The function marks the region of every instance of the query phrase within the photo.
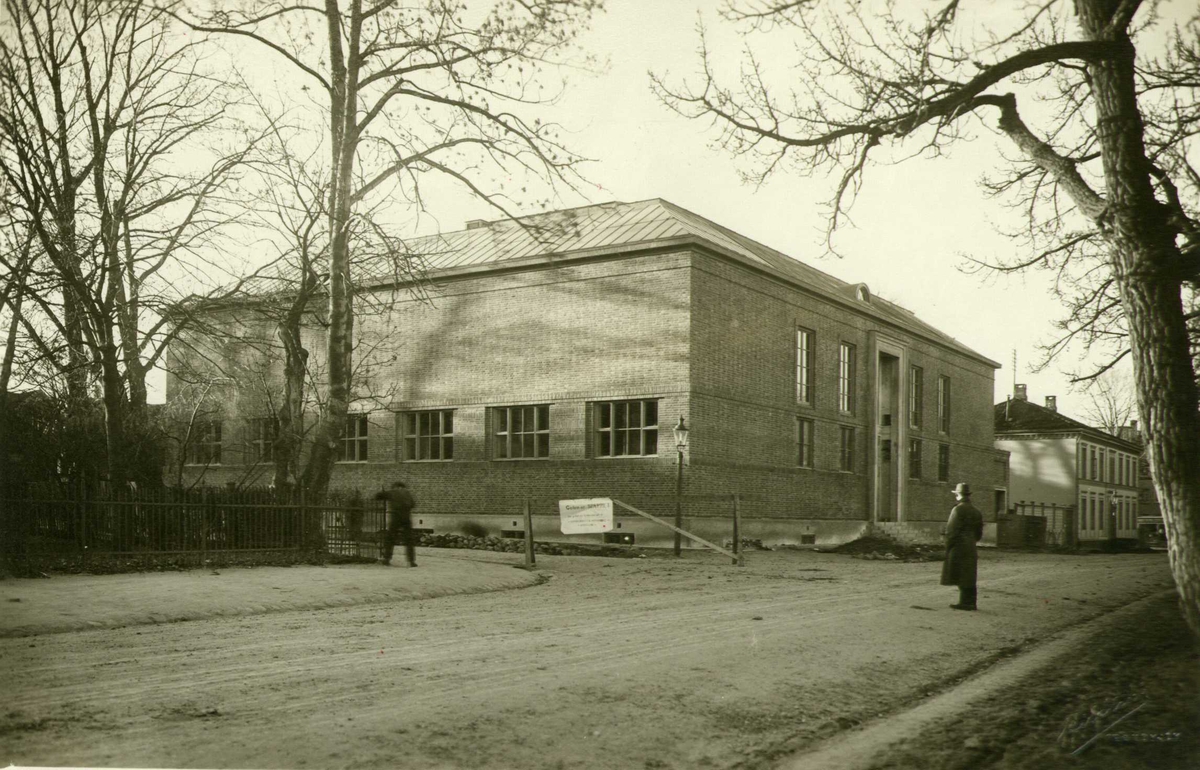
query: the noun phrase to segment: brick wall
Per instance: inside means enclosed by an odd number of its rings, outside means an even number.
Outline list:
[[[908,366],[922,367],[924,390],[919,428],[908,428],[908,403],[900,403],[895,421],[905,420],[905,444],[893,451],[908,453],[907,439],[922,441],[922,464],[918,479],[905,478],[904,519],[914,521],[944,520],[952,504],[952,484],[961,480],[971,482],[984,511],[991,511],[993,490],[1005,484],[992,443],[992,399],[994,370],[988,365],[856,311],[849,291],[845,303],[836,303],[710,255],[697,256],[693,273],[692,378],[694,388],[692,453],[695,463],[711,466],[704,483],[714,489],[726,486],[778,497],[778,504],[758,503],[763,515],[824,519],[870,519],[874,467],[872,335],[881,334],[904,349],[906,358],[899,376],[908,378]],[[797,404],[795,334],[797,327],[812,331],[814,354],[811,404]],[[843,342],[854,345],[856,367],[853,414],[840,411],[838,397],[839,347]],[[796,417],[812,420],[815,431],[813,469],[797,468]],[[951,386],[949,433],[940,432],[937,420],[937,377],[948,376]],[[854,472],[840,472],[840,426],[856,428]],[[938,482],[938,444],[950,446],[949,481]]]
[[[533,497],[547,513],[551,501],[566,497],[613,496],[661,507],[674,491],[676,457],[670,430],[679,415],[688,413],[690,283],[687,252],[591,262],[520,272],[481,275],[440,283],[430,303],[403,295],[359,303],[358,348],[368,365],[360,370],[353,410],[369,411],[369,461],[336,465],[331,487],[376,489],[402,477],[422,491],[425,511],[484,513],[494,508],[519,509],[523,500]],[[595,458],[589,431],[593,401],[643,399],[657,400],[661,435],[657,457]],[[488,407],[549,404],[552,433],[548,460],[494,460]],[[271,467],[245,468],[241,427],[247,418],[268,413],[263,392],[246,385],[219,396],[225,439],[222,466],[205,469],[206,483],[270,479]],[[454,461],[402,461],[396,412],[454,409]],[[268,388],[281,386],[281,366],[276,364]]]
[[[685,414],[692,432],[685,473],[686,515],[698,521],[728,519],[731,493],[749,495],[742,508],[749,537],[758,528],[782,538],[777,522],[828,522],[833,531],[852,534],[856,522],[870,521],[873,463],[871,358],[875,333],[883,332],[907,350],[908,361],[925,369],[922,429],[911,434],[926,441],[921,481],[907,481],[906,519],[945,520],[952,482],[965,478],[982,491],[996,480],[991,439],[992,368],[861,314],[704,252],[677,251],[466,277],[440,283],[431,302],[389,295],[367,305],[359,324],[359,351],[365,364],[355,406],[370,413],[369,462],[338,464],[331,485],[372,491],[400,477],[412,483],[421,501],[418,514],[432,516],[515,516],[529,499],[537,516],[554,516],[557,498],[616,497],[660,516],[673,513],[677,459],[670,427]],[[658,403],[658,455],[650,457],[595,458],[594,401],[652,399]],[[552,431],[549,459],[495,460],[491,406],[549,404]],[[401,457],[397,411],[454,410],[454,461],[412,461]],[[811,329],[815,340],[814,404],[795,403],[795,327]],[[856,346],[855,411],[849,415],[837,409],[838,347],[844,341]],[[797,468],[796,416],[812,419],[816,427],[815,468]],[[954,400],[950,434],[936,432],[936,377],[951,376]],[[839,469],[839,426],[854,426],[857,446],[852,473]],[[208,470],[207,481],[219,483],[248,477],[232,446],[225,466]],[[227,420],[239,421],[262,407],[262,399],[248,395],[227,402]],[[952,445],[951,483],[936,482],[938,442]]]

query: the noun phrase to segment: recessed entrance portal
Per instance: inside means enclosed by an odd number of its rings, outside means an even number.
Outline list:
[[[877,388],[878,400],[877,413],[878,417],[877,434],[877,470],[876,521],[898,521],[898,500],[897,482],[899,477],[898,462],[901,452],[897,443],[900,438],[900,358],[880,351],[877,365],[878,379]]]

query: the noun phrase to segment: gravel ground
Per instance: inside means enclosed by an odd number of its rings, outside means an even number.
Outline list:
[[[193,767],[767,768],[857,725],[904,710],[1040,640],[1170,587],[1164,555],[1069,556],[990,551],[980,557],[980,613],[949,611],[955,591],[936,585],[941,564],[867,559],[802,551],[752,552],[741,570],[720,557],[688,552],[682,560],[538,556],[540,584],[518,590],[310,610],[283,611],[0,640],[0,679],[6,683],[6,704],[0,716],[0,762],[33,765]],[[518,554],[431,550],[422,561],[447,561],[447,572],[507,568],[521,561]],[[338,568],[345,579],[382,573],[400,585],[426,567],[414,571],[369,566]],[[276,586],[303,586],[308,568],[268,569]],[[185,608],[190,598],[172,585],[172,603]]]
[[[864,765],[872,770],[1039,770],[1051,767],[1075,767],[1088,770],[1187,769],[1200,767],[1200,646],[1184,624],[1173,591],[1138,603],[1128,611],[1100,619],[1098,632],[1050,666],[1031,671],[1008,688],[888,748],[887,753]]]

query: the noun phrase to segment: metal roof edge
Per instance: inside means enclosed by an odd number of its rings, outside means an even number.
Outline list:
[[[687,235],[628,243],[617,246],[602,246],[564,252],[546,252],[513,260],[482,263],[431,271],[430,278],[455,279],[477,275],[519,271],[545,266],[560,265],[605,258],[622,258],[687,246],[698,247],[778,280],[818,298],[831,302],[843,308],[860,312],[891,328],[901,330],[949,351],[969,357],[994,369],[1003,368],[1001,364],[956,341],[957,348],[943,340],[916,329],[898,324],[874,310],[869,304],[856,304],[847,299],[805,284],[768,265],[760,263],[697,234],[691,233]],[[409,285],[412,281],[383,281],[362,286],[361,291]],[[770,250],[786,259],[793,259],[780,251]],[[675,208],[680,208],[660,199],[648,199],[661,201]],[[915,318],[915,314],[901,307]]]

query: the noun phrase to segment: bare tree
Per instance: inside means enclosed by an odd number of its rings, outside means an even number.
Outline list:
[[[3,0],[8,22],[0,36],[0,172],[35,239],[38,258],[52,269],[58,280],[50,293],[26,294],[27,308],[38,310],[51,331],[29,335],[47,358],[57,361],[73,402],[86,400],[90,382],[97,382],[104,406],[109,476],[114,482],[155,473],[154,458],[139,464],[140,443],[132,438],[141,433],[146,421],[146,376],[159,360],[178,326],[168,326],[168,308],[187,292],[177,287],[210,284],[208,273],[220,271],[208,249],[230,216],[223,197],[254,144],[251,139],[235,134],[232,149],[221,150],[218,135],[230,129],[228,87],[205,73],[198,41],[184,38],[166,11],[139,0],[98,3],[87,0]]]
[[[1082,407],[1083,416],[1091,424],[1114,436],[1121,436],[1121,431],[1136,414],[1136,398],[1132,379],[1120,370],[1112,369],[1084,383],[1083,392],[1087,400]]]
[[[0,319],[4,319],[4,344],[2,358],[0,362],[0,458],[8,458],[7,422],[9,406],[8,398],[18,346],[23,307],[25,298],[32,288],[30,281],[35,254],[33,232],[12,219],[10,206],[5,205],[0,211],[0,273],[3,279],[0,285]]]
[[[504,178],[532,177],[552,185],[571,179],[579,159],[559,143],[557,126],[524,116],[529,107],[551,102],[557,94],[545,92],[540,76],[546,65],[559,59],[600,2],[596,0],[533,0],[476,8],[454,0],[430,0],[413,6],[391,0],[328,0],[312,6],[267,2],[250,11],[226,12],[188,22],[197,31],[225,33],[232,40],[248,40],[274,53],[319,96],[328,126],[322,142],[329,154],[329,186],[324,212],[329,264],[325,406],[315,427],[302,482],[317,497],[326,492],[352,396],[355,280],[352,258],[354,234],[365,232],[363,207],[385,195],[420,205],[421,175],[433,172],[455,180],[503,211],[521,189],[505,189]]]
[[[977,17],[953,0],[903,18],[901,6],[813,0],[733,1],[724,14],[747,35],[785,33],[800,59],[777,82],[756,53],[765,44],[748,42],[739,81],[728,87],[702,44],[700,80],[687,83],[656,77],[653,84],[666,104],[685,116],[714,122],[721,145],[751,162],[750,177],[759,180],[789,167],[803,173],[834,171],[838,180],[831,202],[829,232],[836,230],[873,163],[943,155],[977,129],[999,131],[1011,149],[1007,174],[989,183],[989,191],[1024,211],[1027,256],[1009,268],[1041,266],[1058,271],[1071,315],[1063,328],[1086,344],[1099,343],[1112,356],[1101,371],[1127,355],[1133,358],[1139,412],[1145,420],[1150,462],[1169,537],[1172,569],[1188,623],[1200,635],[1200,419],[1194,353],[1200,283],[1200,228],[1196,216],[1200,178],[1190,160],[1191,143],[1200,127],[1198,20],[1167,31],[1165,45],[1155,46],[1152,34],[1159,4],[1127,0],[1043,0],[1014,11]]]

